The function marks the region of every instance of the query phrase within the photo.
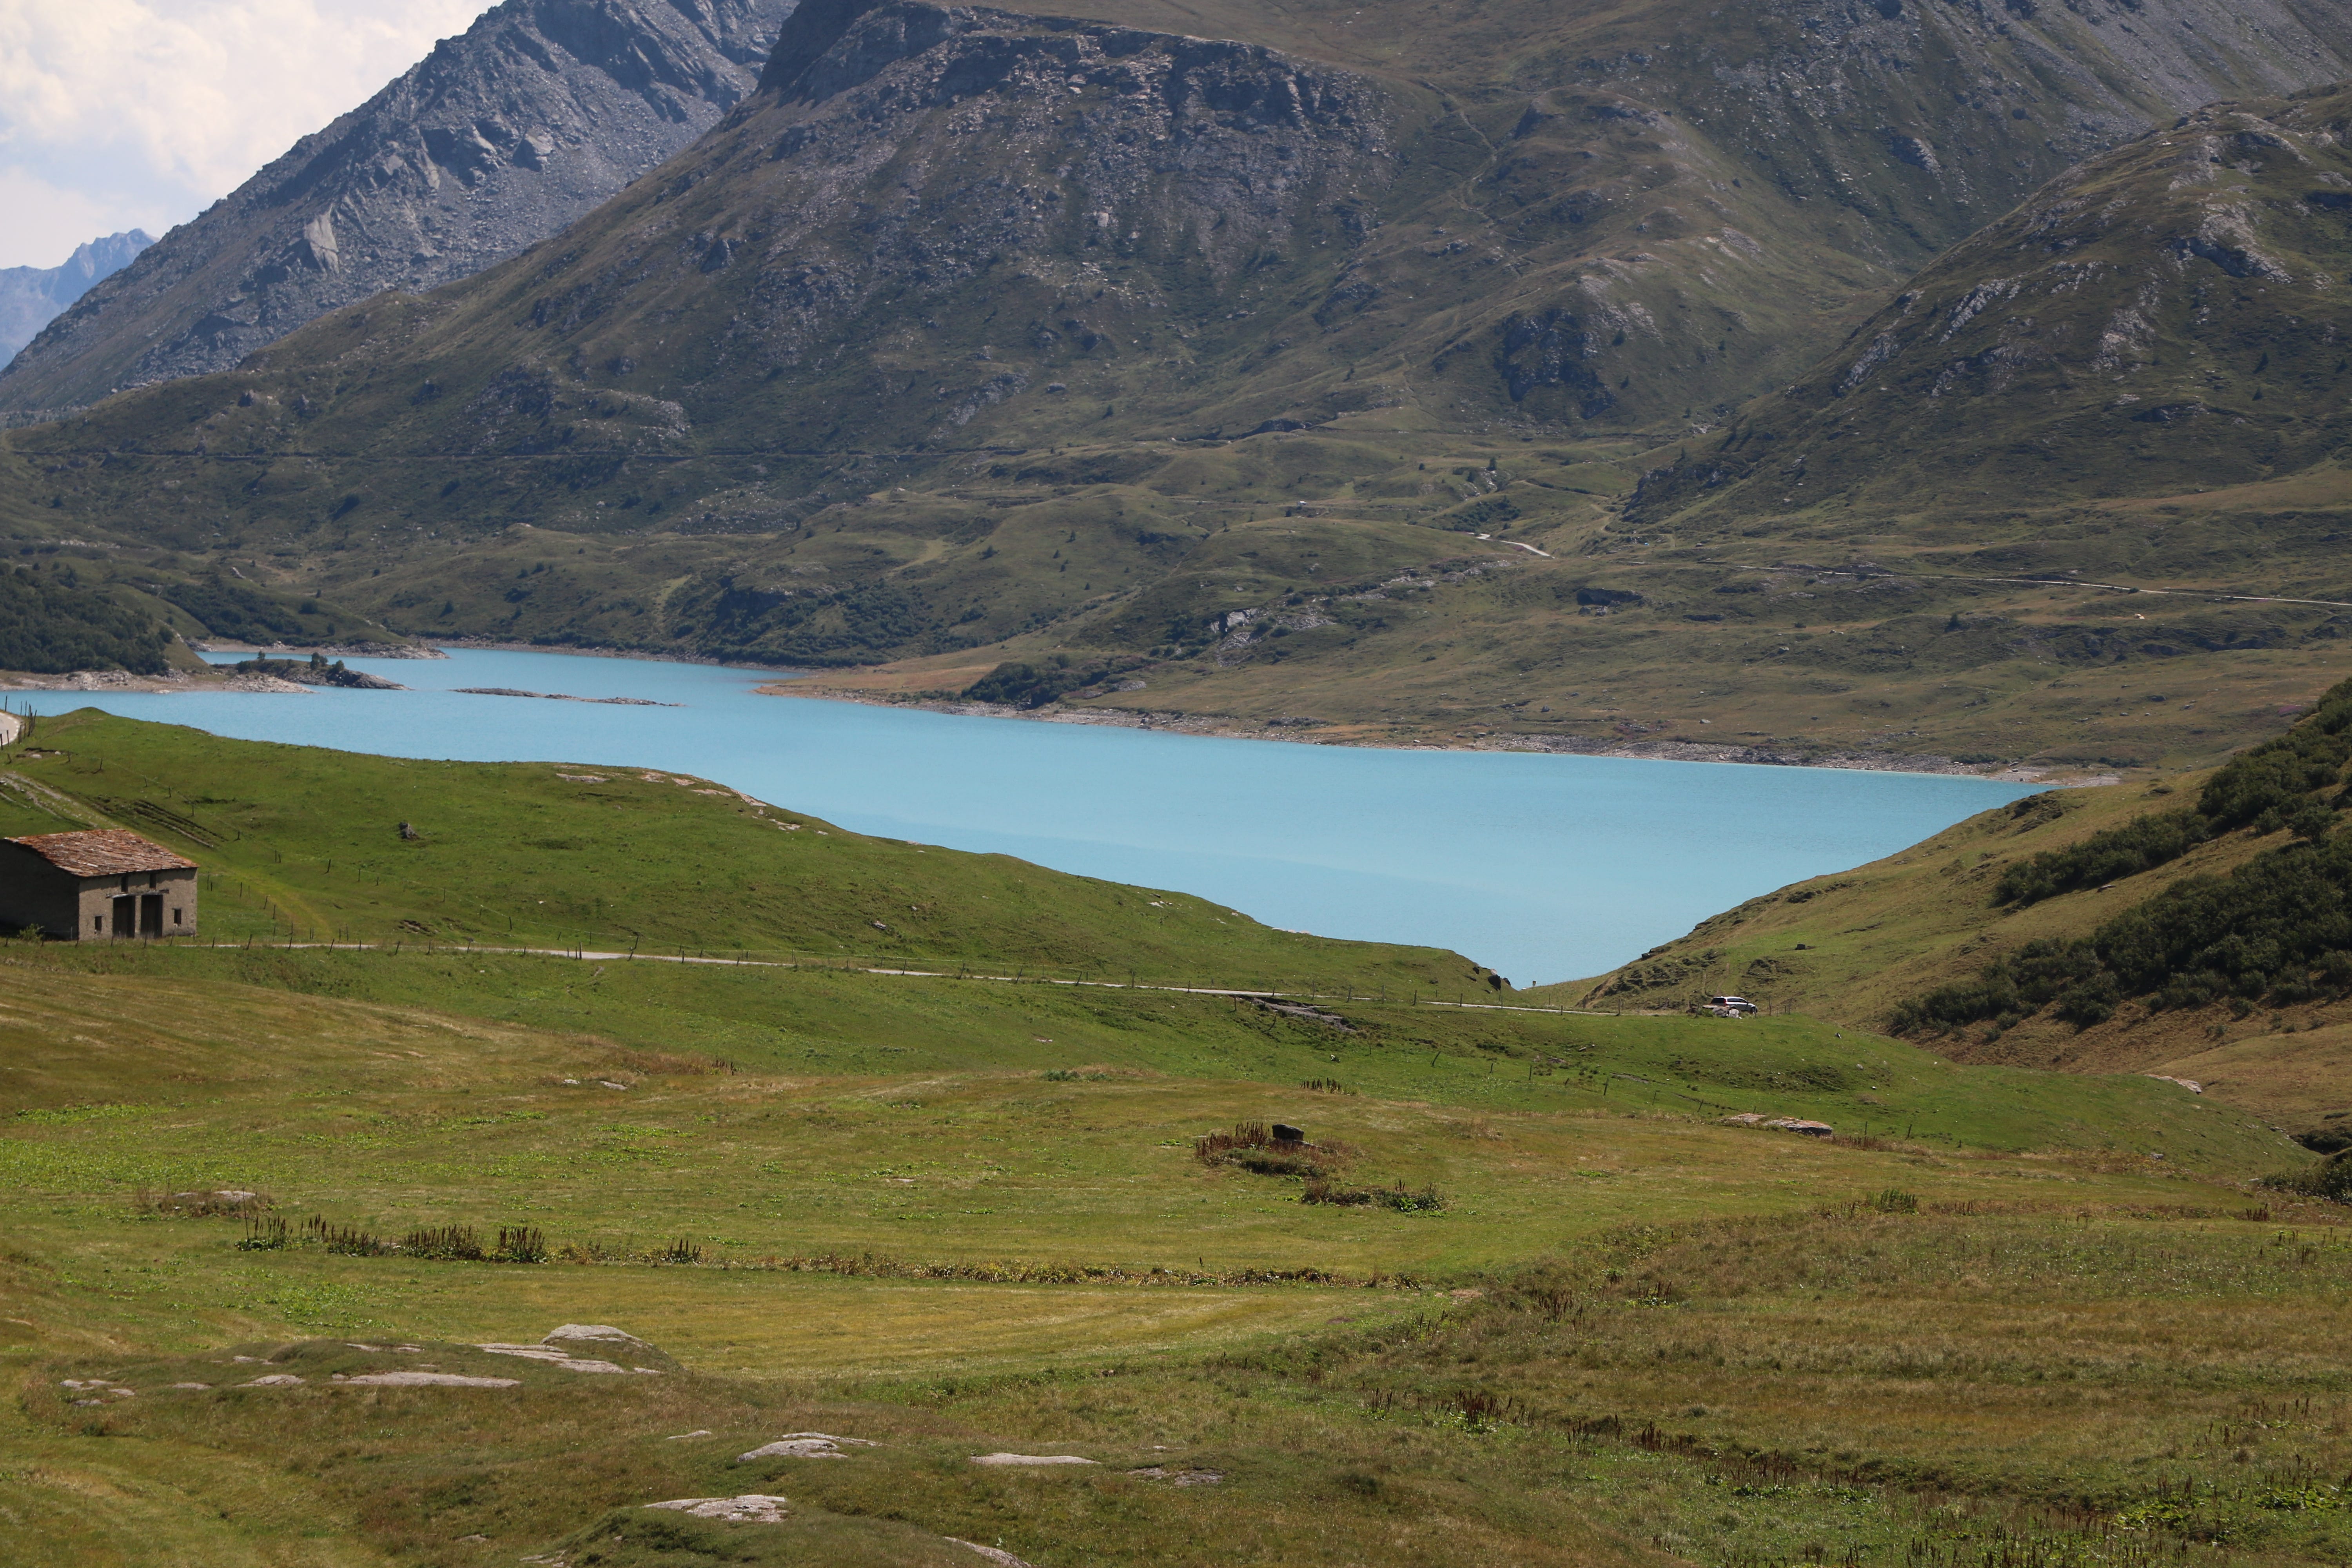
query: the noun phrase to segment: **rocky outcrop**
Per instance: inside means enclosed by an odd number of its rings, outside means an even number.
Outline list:
[[[0,375],[0,410],[82,405],[126,386],[226,369],[322,313],[391,288],[421,290],[469,275],[561,229],[692,142],[751,89],[790,0],[507,0],[352,112],[302,142],[193,222],[180,226],[46,327]]]
[[[142,230],[132,229],[80,245],[64,264],[48,269],[27,267],[0,268],[0,362],[22,349],[44,326],[99,282],[121,269],[155,241]]]

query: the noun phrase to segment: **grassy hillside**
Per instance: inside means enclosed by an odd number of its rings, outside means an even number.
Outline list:
[[[982,963],[1070,976],[1209,983],[1502,989],[1502,983],[1465,959],[1438,951],[1335,941],[1274,930],[1202,900],[1055,873],[1018,860],[868,837],[700,780],[654,770],[410,761],[223,739],[198,731],[83,711],[42,721],[0,772],[0,827],[11,833],[57,830],[68,818],[146,832],[200,863],[205,942],[347,942],[514,945],[956,965]]]
[[[392,763],[82,715],[44,724],[5,777],[19,829],[115,810],[204,860],[209,919],[249,918],[254,888],[323,923],[442,922],[432,941],[363,949],[22,942],[0,948],[0,1179],[18,1198],[0,1269],[0,1360],[22,1390],[0,1413],[0,1497],[19,1552],[74,1563],[572,1564],[955,1564],[997,1551],[1022,1563],[1633,1563],[1920,1560],[1991,1538],[2050,1562],[2122,1538],[2232,1567],[2334,1563],[2343,1542],[2341,1384],[2328,1352],[2352,1257],[2338,1209],[2256,1184],[2314,1162],[2246,1111],[2148,1078],[1983,1067],[1816,1018],[1574,1016],[1431,1003],[1475,982],[1450,955],[1297,941],[1135,890],[854,836],[675,776]],[[877,884],[951,910],[922,937],[999,974],[1033,942],[1083,959],[1118,941],[1186,965],[1246,969],[1306,959],[1346,983],[1316,1011],[1140,987],[500,954],[454,939],[504,914],[542,938],[597,897],[638,928],[687,933],[720,868],[793,898],[767,935],[820,935]],[[709,1521],[645,1504],[752,1494],[784,1500],[773,1522]],[[639,1334],[544,1361],[498,1352],[568,1322]],[[1305,1147],[1202,1146],[1201,1135],[1283,1120],[1306,1130]],[[845,1458],[748,1457],[787,1434],[833,1434]],[[602,881],[562,858],[586,837],[632,850]],[[1747,1110],[1833,1122],[1823,1140],[1724,1121]],[[1051,1468],[973,1464],[1001,1453],[1092,1460]]]
[[[1907,1048],[1785,1019],[1711,1031],[1756,1068],[1825,1068],[1851,1050],[1901,1094],[1913,1078],[1988,1128],[2052,1112],[2034,1153],[1793,1139],[1581,1087],[1572,1073],[1499,1096],[1485,1075],[1381,1068],[1366,1041],[1341,1046],[1358,1095],[1299,1089],[1304,1025],[1228,1030],[1222,1072],[1181,1053],[1052,1079],[1011,1061],[946,1066],[883,988],[911,985],[978,1034],[992,1005],[1031,1007],[1036,1033],[1074,1023],[1070,994],[865,978],[856,1005],[820,995],[845,976],[793,976],[777,1011],[815,1010],[909,1055],[887,1070],[819,1071],[789,1048],[732,1063],[393,1003],[334,1000],[207,978],[96,974],[19,956],[0,1021],[8,1043],[0,1161],[18,1193],[0,1357],[26,1377],[0,1426],[16,1537],[62,1561],[466,1563],[555,1552],[575,1562],[933,1563],[975,1541],[1034,1563],[1360,1562],[1628,1563],[1734,1563],[1833,1537],[1864,1558],[1999,1530],[2047,1552],[2134,1521],[2166,1542],[2224,1526],[2216,1561],[2328,1562],[2341,1521],[2301,1467],[2340,1467],[2324,1342],[2348,1254],[2324,1210],[2279,1206],[2228,1180],[2291,1163],[2294,1152],[2232,1113],[2156,1083],[1937,1066]],[[1447,1206],[1418,1214],[1301,1204],[1299,1178],[1199,1163],[1193,1135],[1267,1114],[1296,1115],[1350,1180],[1434,1185]],[[1656,1068],[1709,1055],[1693,1021],[1507,1019],[1514,1032],[1611,1069]],[[537,1226],[563,1262],[463,1262],[305,1241],[309,1214],[394,1242],[417,1226]],[[535,1339],[561,1321],[622,1324],[653,1342],[617,1353],[657,1374],[593,1378],[475,1347]],[[293,1224],[289,1246],[247,1250],[241,1220],[170,1217],[155,1194],[261,1188]],[[788,1497],[782,1525],[707,1525],[643,1510],[646,1501],[748,1492]],[[2297,1413],[2230,1455],[2180,1441],[2265,1400]],[[880,1443],[835,1463],[732,1457],[812,1429]],[[1045,1473],[974,1468],[970,1456],[1006,1451],[1097,1460]],[[341,1386],[390,1371],[513,1381],[487,1387]],[[341,953],[411,985],[438,960]],[[2125,1315],[2164,1353],[2117,1352]],[[1117,992],[1129,1033],[1161,1000]],[[2103,1122],[2134,1141],[2110,1154],[2083,1145]],[[2167,1163],[2137,1146],[2169,1118]],[[2136,1461],[2172,1446],[2163,1488]],[[1218,1038],[1205,1012],[1177,1037]]]
[[[1969,1059],[2165,1072],[2276,1117],[2324,1147],[2352,1141],[2352,1064],[2344,1055],[2348,938],[2343,914],[2342,773],[2352,756],[2352,686],[2336,685],[2285,734],[2252,749],[2215,771],[2143,785],[2045,795],[1977,816],[1885,861],[1750,900],[1610,975],[1532,994],[1678,1007],[1711,992],[1741,991],[1769,1004],[1901,1031]]]
[[[2133,1075],[2087,1079],[2005,1068],[1958,1069],[1934,1053],[1801,1017],[1774,1018],[1740,1030],[1709,1019],[1559,1016],[1330,998],[1322,1004],[1346,1028],[1217,997],[851,973],[742,972],[480,954],[220,952],[200,949],[117,952],[48,949],[27,973],[102,981],[106,994],[169,998],[225,982],[371,1007],[420,1005],[490,1027],[564,1031],[584,1046],[658,1058],[696,1051],[740,1069],[820,1075],[1006,1074],[1104,1073],[1129,1084],[1170,1077],[1271,1085],[1270,1117],[1358,1125],[1357,1094],[1505,1113],[1655,1113],[1705,1121],[1746,1111],[1827,1121],[1853,1138],[1891,1137],[1944,1150],[2058,1151],[2138,1156],[2156,1147],[2194,1168],[2242,1173],[2268,1168],[2286,1146],[2246,1115],[2215,1111],[2178,1088]],[[28,1047],[13,1078],[26,1100],[60,1101],[102,1091],[99,1080],[49,1079],[51,1054]],[[1008,1216],[1000,1245],[1016,1247],[1021,1221]],[[1415,1181],[1444,1173],[1415,1165]]]
[[[388,295],[313,325],[230,374],[142,390],[0,447],[0,530],[26,541],[96,540],[125,584],[250,582],[414,634],[636,648],[878,672],[866,688],[953,696],[1002,663],[1068,659],[1086,675],[1061,700],[1322,725],[1327,737],[1726,747],[1773,757],[1914,753],[2096,766],[2206,761],[2262,731],[2251,715],[2302,695],[2298,664],[2340,605],[2168,606],[2132,627],[2095,595],[1853,571],[1853,518],[1805,519],[1757,537],[1667,525],[1653,483],[1630,521],[1619,510],[1639,479],[1717,439],[1744,399],[1806,379],[1822,347],[1886,304],[1911,273],[2067,168],[2215,96],[2290,89],[2352,69],[2352,36],[2333,11],[2271,9],[2252,31],[2217,0],[2168,0],[2165,27],[2061,7],[1873,6],[1827,19],[1783,0],[1726,14],[1696,5],[1189,7],[1102,0],[1073,21],[847,4],[805,7],[787,30],[763,91],[698,145],[554,243],[431,297]],[[2230,712],[2140,744],[2052,719],[2036,690],[2049,676],[2178,652]],[[2185,501],[2193,537],[2321,538],[2340,496],[2323,472],[2315,495]],[[2142,560],[2142,585],[2278,591],[2237,549]],[[2105,565],[2097,545],[2055,565]]]

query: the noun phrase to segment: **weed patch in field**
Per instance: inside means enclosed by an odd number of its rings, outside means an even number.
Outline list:
[[[1433,1213],[1447,1207],[1444,1198],[1433,1186],[1412,1190],[1401,1186],[1347,1187],[1322,1177],[1309,1179],[1298,1201],[1304,1203],[1360,1207],[1374,1206],[1403,1213]]]

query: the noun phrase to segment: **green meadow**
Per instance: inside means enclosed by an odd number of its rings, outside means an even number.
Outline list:
[[[206,866],[206,931],[296,895],[372,942],[413,919],[435,934],[359,950],[253,945],[0,944],[0,1179],[13,1200],[0,1262],[0,1509],[16,1561],[105,1564],[1078,1564],[1836,1563],[1987,1568],[2344,1563],[2352,1392],[2340,1349],[2352,1252],[2340,1208],[2260,1184],[2312,1159],[2256,1117],[2153,1079],[1975,1066],[1797,1013],[1738,1020],[1520,1010],[1448,955],[1294,939],[1149,894],[981,857],[825,834],[799,814],[637,776],[616,804],[542,769],[419,766],[415,795],[320,802],[303,780],[377,779],[394,765],[108,721],[47,732],[10,793],[65,815],[142,822]],[[469,951],[452,910],[488,909],[543,941],[499,870],[500,812],[562,822],[620,813],[650,855],[594,891],[641,929],[688,938],[697,863],[811,889],[764,965]],[[1042,977],[990,948],[1022,924],[992,910],[920,933],[947,972],[919,977],[793,956],[884,875],[954,900],[1073,908],[1065,965]],[[1107,956],[1152,943],[1188,981],[1244,988],[1281,958],[1307,957],[1280,1004],[1124,983]],[[218,778],[110,794],[68,765],[104,752],[109,779],[169,746],[210,755]],[[617,1325],[609,1373],[504,1352],[565,1324]],[[731,1521],[646,1504],[753,1494],[783,1500],[773,1521]],[[739,1455],[808,1432],[831,1436],[837,1458]],[[1827,1139],[1725,1121],[1748,1111],[1830,1122]],[[213,843],[172,837],[134,799],[183,814]],[[1254,1143],[1246,1129],[1283,1121],[1306,1132],[1304,1148]],[[382,817],[425,825],[427,852],[376,833]]]
[[[651,769],[411,761],[245,741],[86,710],[40,721],[20,744],[0,754],[0,833],[17,835],[108,824],[145,832],[202,865],[205,940],[222,942],[363,942],[431,946],[514,945],[949,965],[980,963],[1022,973],[1296,987],[1334,984],[1463,994],[1500,982],[1452,952],[1323,939],[1276,930],[1198,898],[1052,872],[1006,856],[965,854],[857,834],[701,779]]]

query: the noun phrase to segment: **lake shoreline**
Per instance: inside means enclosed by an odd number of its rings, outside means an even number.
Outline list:
[[[1282,929],[1470,952],[1520,984],[1601,973],[1725,908],[1790,882],[1877,859],[1971,816],[2050,786],[1890,768],[1894,756],[1856,757],[1872,767],[1674,767],[1660,733],[1624,739],[1618,756],[1570,754],[1513,762],[1507,735],[1418,736],[1058,707],[1030,713],[1034,724],[970,723],[900,702],[776,701],[761,689],[827,699],[828,679],[778,679],[779,671],[650,658],[548,657],[557,650],[449,647],[446,660],[347,660],[347,668],[398,679],[408,690],[253,689],[193,670],[173,679],[41,679],[58,695],[12,692],[9,707],[52,714],[85,707],[243,739],[416,760],[540,764],[590,775],[635,767],[781,803],[853,833],[1002,856],[1144,889],[1179,889]],[[385,825],[434,816],[429,773],[418,774],[419,797],[385,803]],[[1210,742],[1234,736],[1315,742],[1277,747],[1171,743],[1177,733]],[[522,690],[582,699],[572,701],[483,696]],[[1711,761],[1748,761],[1729,749],[1698,754]],[[973,706],[969,718],[1015,716]]]
[[[1682,762],[1979,778],[1991,783],[2068,788],[2104,786],[2122,782],[2116,775],[2079,773],[2055,768],[1989,768],[1932,754],[1838,752],[1823,755],[1735,744],[1681,741],[1606,742],[1567,736],[1484,736],[1446,744],[1353,737],[1346,731],[1318,733],[1329,727],[1288,725],[1277,721],[1257,729],[1236,728],[1231,721],[1180,712],[1048,706],[1034,709],[958,700],[864,695],[835,689],[799,689],[788,679],[758,686],[760,695],[841,702],[949,715],[1136,730],[1213,738],[1407,752],[1490,752],[1583,756],[1624,760]]]
[[[2035,767],[1989,768],[1931,753],[1842,752],[1816,754],[1788,749],[1680,740],[1603,741],[1574,736],[1490,735],[1455,739],[1450,743],[1366,736],[1339,726],[1270,721],[1257,728],[1242,728],[1230,719],[1171,711],[1048,705],[1038,710],[958,700],[867,694],[833,687],[803,688],[801,683],[822,676],[736,665],[710,658],[451,638],[415,651],[389,652],[209,643],[199,653],[306,655],[314,651],[347,658],[404,659],[446,658],[443,647],[723,668],[762,679],[757,694],[970,717],[1125,729],[1212,738],[1406,752],[1488,752],[1977,778],[1991,783],[2063,788],[2097,787],[2120,783],[2119,775]],[[128,691],[172,694],[235,690],[299,694],[306,689],[265,678],[212,681],[177,669],[157,678],[120,671],[79,671],[58,676],[0,671],[0,691]]]

